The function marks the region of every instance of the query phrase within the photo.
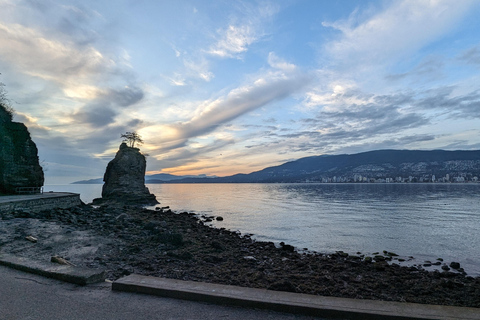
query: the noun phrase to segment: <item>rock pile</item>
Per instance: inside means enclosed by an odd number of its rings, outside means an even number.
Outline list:
[[[277,246],[271,242],[256,241],[247,236],[221,228],[213,228],[193,214],[185,212],[176,214],[169,210],[150,210],[126,206],[103,206],[96,208],[86,205],[68,209],[58,209],[29,214],[20,212],[0,215],[0,240],[2,252],[37,259],[42,256],[49,260],[52,255],[60,256],[78,266],[105,269],[109,280],[114,280],[130,273],[194,281],[199,281],[320,295],[352,298],[476,307],[480,307],[480,277],[474,278],[457,271],[428,271],[420,266],[405,267],[385,261],[393,253],[387,252],[368,260],[361,255],[350,255],[345,252],[340,252],[325,254],[292,250],[288,244]],[[24,239],[27,234],[38,238],[36,244]],[[64,245],[57,242],[70,237],[75,239]],[[50,227],[41,228],[41,223]]]
[[[104,177],[104,183],[102,191],[102,198],[94,199],[93,204],[112,203],[123,203],[145,205],[153,205],[158,203],[154,195],[150,193],[148,189],[145,185],[146,160],[144,155],[140,153],[138,148],[129,147],[126,143],[122,143],[114,159],[108,164]]]

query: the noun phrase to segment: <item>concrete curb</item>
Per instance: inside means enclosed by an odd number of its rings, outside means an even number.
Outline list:
[[[42,276],[80,285],[84,285],[101,282],[105,282],[106,274],[104,270],[81,268],[67,265],[63,265],[32,260],[27,258],[13,256],[6,254],[0,254],[0,265],[10,267],[19,270],[40,275]]]
[[[327,297],[251,288],[160,278],[133,274],[115,281],[112,285],[112,290],[148,294],[173,298],[221,304],[267,309],[284,312],[305,314],[323,317],[350,319],[465,319],[471,320],[480,318],[480,309],[459,307],[428,305],[409,303]]]

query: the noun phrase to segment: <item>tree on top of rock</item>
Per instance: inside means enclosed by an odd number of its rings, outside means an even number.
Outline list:
[[[126,132],[125,134],[121,134],[121,138],[123,138],[123,142],[127,143],[129,146],[130,147],[134,148],[135,146],[135,144],[140,145],[144,143],[143,139],[142,141],[140,134],[139,136],[136,132]]]
[[[1,82],[0,83],[0,121],[3,119],[8,121],[12,121],[14,112],[13,108],[10,106],[10,102],[8,98],[7,97],[6,91],[4,88],[5,84]]]

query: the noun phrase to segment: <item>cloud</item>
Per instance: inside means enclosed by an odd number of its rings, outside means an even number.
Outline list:
[[[237,88],[229,92],[225,97],[203,103],[197,110],[195,116],[189,121],[177,124],[171,127],[177,132],[176,139],[185,139],[206,134],[227,123],[251,111],[275,101],[280,100],[292,94],[309,83],[309,76],[302,74],[295,74],[287,77],[282,74],[272,73],[266,77],[257,79],[253,84]]]
[[[442,75],[442,71],[446,63],[441,59],[437,57],[429,57],[409,71],[404,73],[390,74],[384,77],[388,80],[395,81],[402,80],[406,78],[415,78],[423,82],[430,78],[431,79],[437,78]]]
[[[144,94],[143,90],[137,87],[129,87],[127,86],[122,89],[109,89],[104,95],[104,99],[111,102],[116,104],[122,107],[128,107],[134,105],[140,101],[144,98]]]
[[[210,99],[199,103],[196,109],[192,111],[190,119],[172,124],[154,125],[141,129],[140,133],[149,141],[149,145],[145,145],[148,153],[152,155],[155,164],[166,170],[177,165],[190,166],[197,161],[204,163],[205,157],[209,157],[208,153],[213,153],[218,149],[230,146],[237,149],[239,144],[247,138],[238,136],[237,132],[247,130],[244,126],[237,127],[229,125],[237,119],[255,110],[281,100],[298,92],[310,83],[312,77],[308,74],[302,73],[295,68],[289,68],[291,72],[280,70],[271,69],[251,78],[248,84],[239,87],[215,99]],[[275,122],[270,117],[268,121]],[[273,125],[269,130],[274,129]]]
[[[447,33],[451,31],[476,1],[453,2],[448,0],[428,1],[405,0],[397,2],[382,12],[375,14],[365,21],[358,23],[358,12],[354,12],[348,20],[331,23],[324,22],[322,26],[334,28],[342,33],[340,39],[328,43],[324,48],[329,57],[333,58],[335,63],[349,68],[365,65],[381,65],[392,59],[397,59],[413,52],[432,42]]]
[[[3,44],[0,48],[0,53],[3,59],[9,61],[24,73],[57,83],[66,87],[72,86],[89,76],[99,73],[113,64],[110,60],[106,59],[99,51],[92,47],[77,48],[72,44],[66,43],[50,38],[39,31],[16,24],[10,25],[0,24],[0,40]]]
[[[77,122],[89,124],[93,127],[102,127],[110,124],[114,122],[114,118],[118,113],[114,111],[111,107],[107,106],[98,103],[88,104],[85,108],[84,106],[79,112],[74,113],[73,117]]]
[[[98,94],[96,98],[92,100],[73,113],[71,117],[74,122],[82,124],[86,124],[92,127],[99,128],[115,123],[115,117],[120,114],[119,108],[125,108],[134,105],[143,99],[144,95],[143,90],[137,87],[125,87],[121,89],[114,89],[110,88],[102,91]]]
[[[402,147],[422,142],[436,140],[438,136],[426,133],[408,134],[414,130],[422,129],[442,118],[454,120],[463,119],[480,119],[480,89],[458,95],[454,95],[456,87],[448,86],[422,91],[414,91],[410,90],[393,94],[379,95],[366,94],[356,89],[350,89],[336,94],[328,99],[322,99],[322,107],[315,118],[308,118],[301,120],[308,129],[291,134],[278,135],[279,139],[290,139],[292,144],[298,143],[289,149],[296,151],[300,150],[307,151],[306,147],[316,150],[328,151],[337,150],[368,150],[387,147]],[[309,139],[308,143],[300,141]]]
[[[472,65],[480,66],[480,46],[476,46],[466,51],[458,57],[459,60]]]
[[[216,161],[212,158],[211,154],[215,152],[218,156],[218,151],[236,142],[231,139],[217,139],[207,145],[194,148],[191,147],[172,150],[167,154],[159,159],[152,158],[149,164],[153,167],[168,168],[172,168],[195,164],[196,163],[207,160],[211,163],[209,168],[214,168],[220,164],[212,164]],[[203,164],[201,168],[205,168]]]
[[[29,112],[39,117],[40,113],[39,105],[47,106],[42,112],[42,118],[31,129],[41,139],[47,138],[53,140],[64,135],[71,146],[94,153],[102,154],[110,145],[113,140],[118,140],[121,131],[137,129],[141,122],[131,115],[125,116],[127,109],[141,102],[146,97],[143,89],[137,84],[135,75],[128,65],[129,56],[127,52],[116,44],[112,46],[109,32],[99,35],[96,30],[103,29],[104,19],[98,12],[80,6],[62,5],[52,2],[43,2],[31,1],[21,1],[11,7],[13,19],[0,21],[0,56],[3,63],[7,64],[12,78],[17,79],[19,87],[28,85],[33,88],[21,93],[19,100],[26,116],[30,116]],[[79,143],[84,141],[89,143],[84,146]],[[20,13],[27,13],[24,19]],[[126,122],[134,127],[127,127]],[[114,52],[120,52],[119,57]]]
[[[213,73],[209,71],[209,63],[205,58],[201,57],[200,58],[196,58],[195,61],[190,59],[184,59],[183,63],[187,70],[187,75],[192,77],[199,78],[203,80],[209,82],[212,78],[213,80],[214,76]]]
[[[455,88],[454,86],[446,86],[427,91],[425,97],[417,99],[414,106],[428,110],[440,110],[446,113],[451,118],[456,118],[471,119],[480,118],[480,90],[475,90],[462,95],[453,95]]]
[[[366,150],[396,149],[405,149],[409,146],[413,146],[419,143],[428,141],[432,141],[436,139],[435,135],[421,134],[417,135],[411,135],[398,138],[387,139],[380,141],[360,143],[355,145],[341,146],[335,150],[335,153],[345,153],[350,154],[362,152]]]
[[[247,47],[255,41],[257,40],[257,35],[256,35],[253,27],[249,25],[240,26],[236,26],[230,25],[227,29],[220,32],[222,35],[220,40],[210,48],[209,53],[223,58],[228,57],[233,57],[238,54],[247,51]]]
[[[279,69],[284,71],[291,72],[295,70],[296,66],[293,64],[289,63],[282,59],[277,56],[274,52],[270,52],[268,56],[268,63],[272,68]]]
[[[218,37],[217,41],[207,50],[209,54],[223,58],[239,58],[241,54],[247,51],[249,46],[258,41],[266,34],[263,30],[265,24],[269,22],[272,17],[278,12],[278,8],[271,4],[265,3],[259,6],[252,6],[245,4],[238,10],[237,14],[241,14],[241,18],[237,18],[236,20],[240,20],[239,22],[233,21],[226,27],[217,31]]]

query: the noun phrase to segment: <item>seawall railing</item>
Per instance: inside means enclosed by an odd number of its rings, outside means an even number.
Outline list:
[[[15,193],[18,194],[42,194],[43,192],[43,186],[41,187],[16,187],[15,189]]]

